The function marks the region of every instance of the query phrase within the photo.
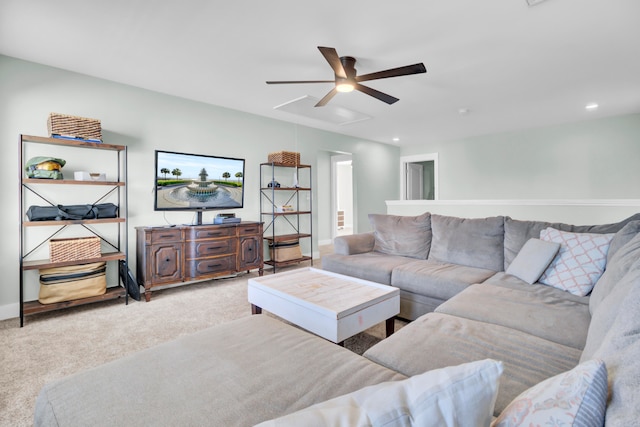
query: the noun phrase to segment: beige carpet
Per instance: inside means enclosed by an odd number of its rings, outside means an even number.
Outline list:
[[[247,278],[257,277],[256,271],[229,279],[221,279],[156,291],[149,303],[130,300],[129,306],[119,300],[26,317],[25,326],[19,329],[19,319],[11,319],[0,322],[0,370],[0,426],[31,426],[35,399],[40,389],[45,383],[201,329],[251,315],[247,298]],[[384,336],[384,322],[346,341],[344,346],[360,354]],[[402,327],[403,323],[396,320],[396,328]]]

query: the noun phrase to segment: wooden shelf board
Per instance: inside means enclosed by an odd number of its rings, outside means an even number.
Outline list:
[[[42,304],[38,301],[31,301],[23,303],[23,312],[25,316],[33,314],[40,313],[62,309],[97,302],[120,298],[125,296],[125,288],[118,286],[116,287],[108,288],[105,294],[81,299],[49,304]]]
[[[305,187],[264,187],[260,190],[267,191],[273,191],[271,190],[278,191],[311,191],[311,188]]]
[[[50,221],[23,221],[23,227],[42,226],[60,226],[78,224],[96,224],[119,223],[124,223],[126,218],[105,218],[103,219],[75,220],[62,220],[58,221],[54,220]]]
[[[267,162],[265,163],[261,163],[261,166],[270,166],[281,167],[296,168],[294,167],[301,168],[309,168],[312,166],[310,165],[303,164],[295,165],[284,163],[271,162]]]
[[[276,216],[293,215],[311,214],[311,211],[288,211],[286,212],[263,212],[262,215]]]
[[[308,256],[303,256],[303,257],[291,260],[276,262],[278,261],[268,260],[264,261],[264,265],[265,264],[277,267],[280,266],[284,266],[296,264],[301,262],[308,261],[312,260],[312,257]]]
[[[21,135],[22,142],[31,142],[55,145],[62,145],[100,149],[120,151],[125,150],[127,146],[94,142],[82,140],[73,140],[58,138],[53,138],[28,135]]]
[[[263,236],[265,240],[278,242],[281,241],[293,240],[295,239],[311,237],[311,234],[305,233],[296,233],[292,234],[281,235],[271,236]]]
[[[23,184],[47,184],[70,185],[92,185],[115,186],[123,186],[126,184],[124,182],[112,181],[103,181],[81,180],[63,180],[36,178],[27,178],[23,179]]]
[[[23,270],[32,270],[55,267],[73,265],[86,264],[105,261],[112,261],[125,259],[125,254],[121,252],[112,252],[108,253],[103,253],[101,257],[95,258],[72,261],[56,262],[51,262],[48,260],[32,260],[23,262]]]

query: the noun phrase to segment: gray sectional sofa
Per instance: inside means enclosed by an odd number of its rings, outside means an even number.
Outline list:
[[[640,214],[614,225],[582,226],[515,220],[505,217],[467,219],[426,214],[416,217],[372,216],[375,232],[335,239],[336,253],[323,258],[323,268],[400,287],[403,299],[401,316],[414,320],[361,356],[265,315],[252,316],[202,331],[90,370],[45,385],[36,402],[35,425],[194,425],[249,426],[264,422],[264,426],[323,425],[488,425],[493,420],[496,426],[539,424],[637,426],[640,409]],[[574,277],[564,277],[568,251],[562,249],[576,244],[592,258],[570,252],[568,260],[578,261],[594,284],[587,291],[574,285]],[[540,232],[557,229],[566,243],[553,242],[557,236]],[[552,280],[559,271],[560,283]]]
[[[583,226],[535,221],[523,221],[505,217],[473,219],[426,214],[414,217],[402,217],[387,215],[370,215],[374,232],[336,238],[334,254],[323,257],[323,269],[397,286],[401,291],[401,316],[414,321],[366,352],[365,357],[408,376],[435,369],[488,357],[503,361],[504,368],[494,414],[499,415],[518,394],[549,378],[575,368],[579,363],[595,358],[604,359],[609,375],[610,400],[607,412],[607,426],[640,425],[640,268],[640,214],[614,224]],[[577,235],[601,234],[609,239],[603,272],[588,295],[578,295],[561,289],[536,282],[558,255],[547,257],[543,268],[532,265],[542,261],[534,255],[529,259],[517,259],[529,239],[537,240],[548,227]],[[536,280],[530,281],[531,273],[522,269],[537,270]],[[415,244],[424,240],[429,242],[429,247]],[[411,245],[419,249],[415,252],[410,251]]]
[[[549,227],[568,232],[585,233],[615,233],[631,221],[640,219],[640,213],[615,224],[584,226],[536,221],[523,221],[501,216],[486,218],[460,218],[426,213],[419,216],[402,216],[375,214],[369,215],[374,232],[339,237],[334,240],[334,253],[322,258],[323,269],[397,287],[401,293],[401,317],[412,321],[433,310],[441,304],[471,285],[484,282],[498,272],[506,271],[528,239],[539,237],[541,231]]]

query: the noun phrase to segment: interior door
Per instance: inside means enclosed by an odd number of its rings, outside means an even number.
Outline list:
[[[408,200],[419,200],[423,199],[423,165],[418,163],[406,163],[406,193],[407,191],[406,198]]]

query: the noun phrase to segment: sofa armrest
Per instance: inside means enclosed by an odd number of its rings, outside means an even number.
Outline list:
[[[363,233],[343,236],[339,236],[334,239],[334,253],[341,255],[351,255],[369,252],[373,251],[375,241],[373,232],[369,232]]]

